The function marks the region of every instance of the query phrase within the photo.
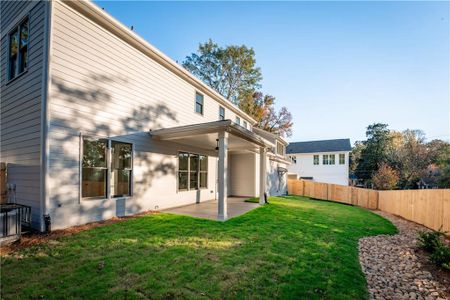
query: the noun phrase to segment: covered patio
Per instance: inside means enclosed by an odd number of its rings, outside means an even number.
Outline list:
[[[199,218],[203,218],[213,220],[217,220],[218,213],[217,209],[218,205],[218,200],[212,200],[199,203],[164,210],[164,212],[180,215],[185,215]],[[261,206],[257,203],[244,202],[249,198],[243,197],[228,197],[227,202],[228,210],[227,208],[228,215],[228,219],[233,218],[246,213],[251,210],[255,208]]]
[[[230,153],[254,153],[259,154],[258,172],[259,178],[259,204],[263,205],[265,200],[267,173],[266,169],[267,151],[269,147],[274,147],[274,145],[257,134],[241,126],[234,123],[230,120],[217,121],[155,130],[150,131],[150,135],[154,139],[162,141],[171,141],[179,144],[192,145],[207,152],[216,151],[218,159],[218,168],[217,201],[206,202],[199,204],[193,204],[197,208],[188,207],[184,210],[199,213],[203,208],[205,212],[203,215],[212,217],[210,208],[215,207],[217,213],[214,219],[221,220],[226,220],[239,212],[245,207],[253,208],[249,203],[228,199],[229,192],[228,187],[230,178],[228,158]],[[175,211],[183,211],[183,208],[176,208]]]

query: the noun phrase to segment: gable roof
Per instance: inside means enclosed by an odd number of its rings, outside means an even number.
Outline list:
[[[306,141],[307,142],[294,142],[289,144],[286,149],[286,154],[297,153],[313,153],[320,152],[343,151],[351,151],[350,139],[334,139],[332,140]]]

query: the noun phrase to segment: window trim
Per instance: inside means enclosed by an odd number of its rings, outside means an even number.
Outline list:
[[[178,150],[177,153],[176,157],[177,161],[176,182],[176,191],[177,193],[181,192],[185,192],[201,190],[206,190],[210,187],[208,186],[209,182],[208,178],[209,168],[209,155],[204,154],[196,152],[192,152],[184,150]],[[197,188],[193,189],[190,188],[190,173],[192,172],[190,169],[190,155],[204,156],[206,157],[207,163],[206,167],[206,171],[200,171],[200,162],[199,160],[198,166],[198,170],[196,171],[198,179],[197,182]],[[188,167],[187,171],[182,171],[187,173],[188,175],[187,182],[188,186],[187,189],[180,189],[179,182],[180,162],[179,157],[180,153],[188,154]],[[206,187],[200,187],[200,173],[202,172],[207,174],[206,181]]]
[[[29,68],[29,63],[30,35],[31,30],[30,17],[30,13],[26,13],[14,26],[12,26],[9,30],[6,36],[8,40],[7,41],[7,63],[6,76],[7,80],[6,81],[6,85],[12,82],[23,75],[27,73]],[[10,66],[11,46],[11,41],[10,37],[12,33],[16,30],[18,31],[19,40],[17,58],[17,63],[19,66],[20,60],[20,54],[19,56],[20,48],[20,28],[22,24],[28,18],[28,34],[27,55],[26,53],[28,64],[24,70],[16,75],[15,77],[11,78],[10,70],[11,64]]]
[[[204,102],[205,104],[204,94],[201,93],[197,91],[195,91],[195,97],[194,108],[194,112],[200,115],[204,116]],[[202,98],[201,108],[201,112],[197,112],[197,97],[199,94]]]
[[[108,137],[93,135],[85,135],[80,132],[79,137],[79,175],[79,204],[83,201],[100,200],[112,200],[132,198],[134,195],[134,167],[135,147],[134,142],[121,140]],[[83,197],[82,194],[82,170],[83,168],[82,163],[84,152],[84,139],[101,140],[106,140],[107,144],[106,159],[106,197]],[[113,141],[122,143],[131,144],[131,163],[130,190],[130,195],[120,196],[115,196],[111,195],[111,186],[110,181],[112,177],[111,175],[112,171],[112,165],[111,146]]]
[[[329,165],[336,165],[336,155],[334,154],[329,154]]]

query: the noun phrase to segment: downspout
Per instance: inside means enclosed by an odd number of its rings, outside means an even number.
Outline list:
[[[42,75],[41,98],[41,156],[40,161],[41,165],[40,180],[40,230],[41,232],[45,231],[45,223],[47,223],[49,219],[47,208],[49,203],[48,180],[49,159],[48,161],[49,149],[48,135],[49,125],[49,113],[48,108],[50,85],[50,62],[52,18],[52,1],[46,1],[45,25],[43,70]]]

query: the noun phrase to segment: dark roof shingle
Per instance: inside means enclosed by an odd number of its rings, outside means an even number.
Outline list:
[[[310,153],[321,152],[344,151],[351,151],[350,139],[335,139],[333,140],[307,141],[305,142],[294,142],[289,144],[286,149],[286,154],[297,153]]]

